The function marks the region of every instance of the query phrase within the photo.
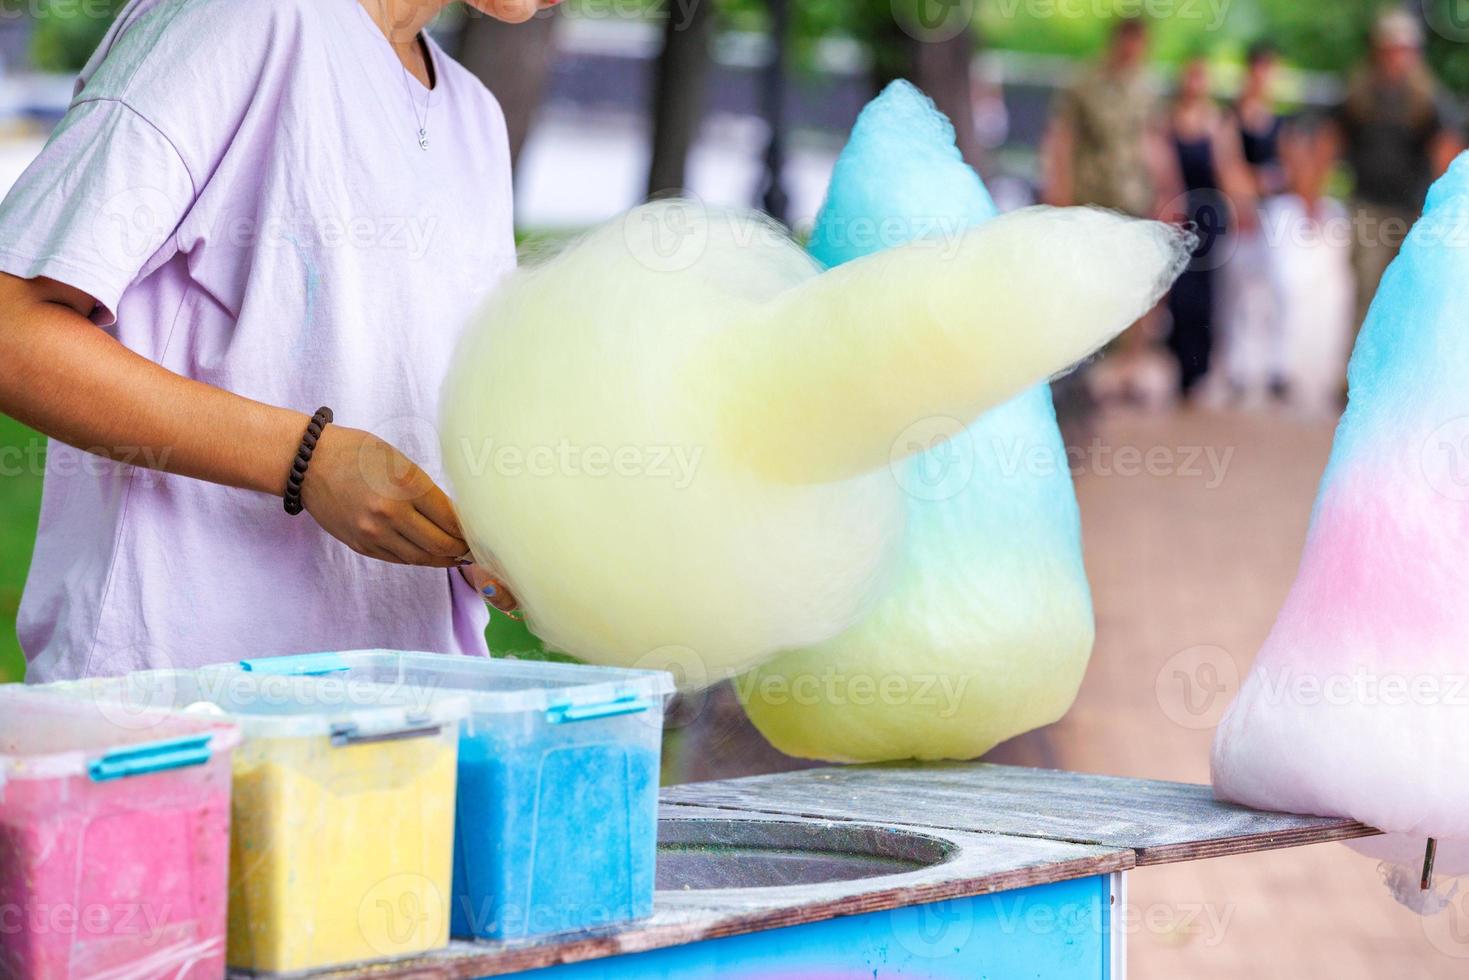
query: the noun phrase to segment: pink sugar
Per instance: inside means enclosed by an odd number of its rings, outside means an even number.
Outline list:
[[[220,752],[204,765],[95,783],[83,774],[57,778],[13,779],[0,786],[0,976],[83,979],[123,970],[129,975],[195,980],[223,976],[224,965],[230,798],[230,753]]]

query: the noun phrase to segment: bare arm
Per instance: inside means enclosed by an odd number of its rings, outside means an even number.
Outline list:
[[[1435,178],[1442,175],[1460,152],[1464,149],[1464,141],[1457,131],[1445,127],[1436,134],[1430,145],[1430,157]]]
[[[1044,137],[1042,152],[1043,160],[1044,202],[1053,206],[1068,206],[1074,204],[1074,179],[1072,171],[1072,163],[1074,152],[1074,131],[1069,115],[1059,111],[1053,118]]]
[[[1221,190],[1229,201],[1238,226],[1245,230],[1252,230],[1258,226],[1258,201],[1254,178],[1244,157],[1243,140],[1234,117],[1222,113],[1214,126],[1213,143]]]
[[[1186,220],[1187,216],[1182,198],[1186,190],[1179,160],[1169,135],[1169,122],[1164,116],[1154,116],[1144,131],[1144,159],[1155,191],[1154,217],[1166,221],[1177,221]]]
[[[51,437],[88,451],[216,483],[279,495],[308,418],[297,412],[274,408],[171,373],[117,343],[84,316],[94,306],[90,296],[50,279],[24,280],[0,274],[0,410]]]
[[[299,412],[270,406],[173,373],[122,346],[87,319],[94,300],[83,292],[49,279],[24,280],[0,273],[0,410],[50,437],[90,452],[201,480],[280,496],[309,417]],[[467,550],[450,502],[422,470],[391,447],[367,433],[333,425],[322,436],[303,487],[303,504],[323,528],[359,553],[393,562],[449,567]]]

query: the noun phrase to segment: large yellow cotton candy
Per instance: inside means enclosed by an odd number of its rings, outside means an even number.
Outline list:
[[[561,254],[510,275],[469,327],[446,387],[441,427],[446,469],[476,558],[501,570],[546,646],[598,663],[674,667],[691,688],[743,671],[781,650],[818,644],[854,624],[879,592],[903,533],[903,497],[888,465],[910,451],[899,434],[929,415],[966,421],[1089,354],[1152,306],[1186,259],[1187,241],[1167,226],[1092,210],[1028,208],[951,239],[915,242],[823,273],[797,245],[761,218],[676,202],[648,205],[593,232]]]

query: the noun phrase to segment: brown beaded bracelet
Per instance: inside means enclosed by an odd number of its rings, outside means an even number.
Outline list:
[[[307,428],[293,463],[287,482],[283,498],[284,508],[287,514],[294,516],[300,514],[304,508],[301,498],[302,485],[311,459],[321,434],[327,424],[331,423],[334,417],[331,409],[324,406],[316,411]]]

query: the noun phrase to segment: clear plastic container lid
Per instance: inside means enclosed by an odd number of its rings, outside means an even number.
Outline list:
[[[98,783],[125,776],[176,768],[206,761],[214,752],[230,750],[240,743],[240,729],[226,718],[196,717],[162,711],[118,710],[116,704],[78,699],[41,688],[13,684],[0,686],[0,789],[7,780],[60,778],[86,774]]]
[[[342,677],[352,681],[365,681],[405,692],[405,696],[423,701],[450,694],[466,695],[474,715],[544,711],[570,713],[598,711],[608,714],[619,713],[619,706],[641,704],[644,708],[674,691],[674,677],[665,671],[629,669],[385,650],[367,650],[243,660],[234,670],[256,676],[289,676]],[[220,668],[204,668],[207,673]]]
[[[123,677],[61,682],[39,687],[105,705],[112,714],[150,717],[159,712],[226,719],[238,725],[245,738],[270,738],[328,736],[338,741],[405,735],[462,721],[469,711],[468,699],[462,696],[432,696],[409,687],[389,687],[358,678],[249,673],[233,668],[227,671],[204,669],[138,671]]]

